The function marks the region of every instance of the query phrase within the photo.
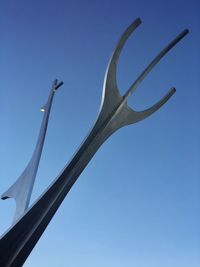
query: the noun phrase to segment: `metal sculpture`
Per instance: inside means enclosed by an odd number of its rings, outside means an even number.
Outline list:
[[[140,83],[165,54],[171,49],[188,33],[187,29],[182,32],[159,53],[130,87],[122,97],[119,92],[116,80],[116,76],[117,62],[121,51],[126,41],[131,34],[142,21],[138,18],[130,25],[121,37],[115,49],[107,68],[103,88],[103,92],[101,105],[98,117],[92,129],[70,162],[65,167],[55,180],[38,199],[15,223],[1,238],[0,243],[0,266],[5,267],[17,267],[22,265],[39,239],[62,202],[69,191],[100,146],[105,142],[108,137],[112,135],[115,131],[124,126],[135,123],[144,119],[159,109],[175,92],[175,88],[170,89],[168,93],[158,102],[150,108],[143,111],[137,112],[129,107],[127,103],[128,99]]]
[[[44,114],[36,146],[30,161],[25,169],[20,176],[16,181],[6,192],[1,195],[1,198],[4,200],[8,198],[14,198],[16,202],[16,209],[14,218],[14,222],[22,216],[27,209],[29,204],[32,191],[40,159],[43,147],[45,137],[52,103],[55,92],[64,82],[57,83],[59,81],[55,80],[50,91],[49,96],[47,102],[41,109]]]

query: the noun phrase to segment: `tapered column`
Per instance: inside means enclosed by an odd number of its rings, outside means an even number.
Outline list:
[[[24,170],[20,176],[16,181],[6,192],[1,195],[1,198],[4,200],[8,198],[14,198],[16,202],[16,209],[14,217],[14,222],[21,217],[27,209],[29,204],[33,188],[34,183],[36,176],[41,155],[45,138],[50,113],[53,99],[56,90],[63,84],[62,82],[58,84],[58,80],[55,80],[50,91],[49,96],[47,102],[41,109],[44,114],[38,138],[32,157],[27,166]]]

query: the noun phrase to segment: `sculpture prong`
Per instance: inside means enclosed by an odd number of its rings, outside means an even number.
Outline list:
[[[124,99],[127,100],[129,96],[131,96],[138,86],[144,79],[148,74],[159,62],[175,45],[189,33],[189,30],[187,29],[185,29],[178,35],[162,50],[151,62],[141,74],[136,80],[130,87],[127,91],[124,96]]]
[[[128,108],[126,120],[126,124],[124,125],[131,124],[132,124],[142,120],[148,117],[162,107],[172,96],[176,91],[175,87],[171,88],[163,98],[162,98],[155,104],[151,107],[145,110],[141,111],[136,111],[132,109],[129,106]]]
[[[127,40],[133,32],[142,22],[140,18],[137,18],[124,32],[120,38],[113,53],[109,62],[108,65],[105,76],[104,82],[105,84],[104,86],[105,88],[108,83],[108,85],[112,84],[117,87],[116,79],[117,63],[121,52]]]
[[[104,80],[104,82],[102,94],[102,99],[101,103],[100,112],[101,112],[99,120],[103,117],[104,117],[113,111],[117,105],[121,102],[122,98],[118,89],[116,76],[118,60],[123,47],[125,44],[127,40],[132,33],[141,23],[141,19],[137,18],[124,32],[120,38],[112,55],[108,64],[105,75]]]

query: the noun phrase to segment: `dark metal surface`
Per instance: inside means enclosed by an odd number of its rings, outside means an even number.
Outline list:
[[[91,131],[82,144],[70,162],[65,167],[55,180],[31,207],[25,213],[2,237],[0,241],[0,266],[5,267],[17,267],[23,264],[40,237],[62,202],[65,197],[82,172],[98,149],[111,134],[121,127],[140,121],[149,116],[162,106],[175,92],[174,88],[169,91],[165,97],[152,107],[144,111],[136,112],[127,105],[128,98],[148,73],[168,51],[188,33],[188,29],[184,31],[176,38],[163,50],[157,56],[144,71],[123,96],[120,95],[116,81],[116,73],[117,61],[121,50],[130,34],[139,26],[141,20],[137,19],[127,29],[120,39],[108,65],[105,77],[103,91],[101,106],[99,115]]]

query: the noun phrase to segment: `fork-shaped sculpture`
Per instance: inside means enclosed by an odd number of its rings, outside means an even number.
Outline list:
[[[98,149],[110,135],[123,126],[137,122],[144,119],[149,116],[161,107],[174,93],[175,89],[173,88],[157,103],[149,109],[143,111],[137,112],[130,108],[127,104],[128,97],[132,94],[139,84],[151,70],[167,52],[187,34],[189,30],[185,30],[181,33],[163,50],[156,57],[130,87],[123,97],[120,95],[116,81],[116,73],[117,63],[121,50],[130,34],[134,31],[141,22],[138,18],[129,26],[120,39],[108,65],[104,82],[102,100],[100,111],[97,119],[91,131],[82,144],[70,162],[66,166],[51,185],[47,189],[39,198],[26,212],[2,237],[0,241],[0,266],[13,267],[17,267],[22,265],[28,256],[42,234],[67,194],[79,176]]]

